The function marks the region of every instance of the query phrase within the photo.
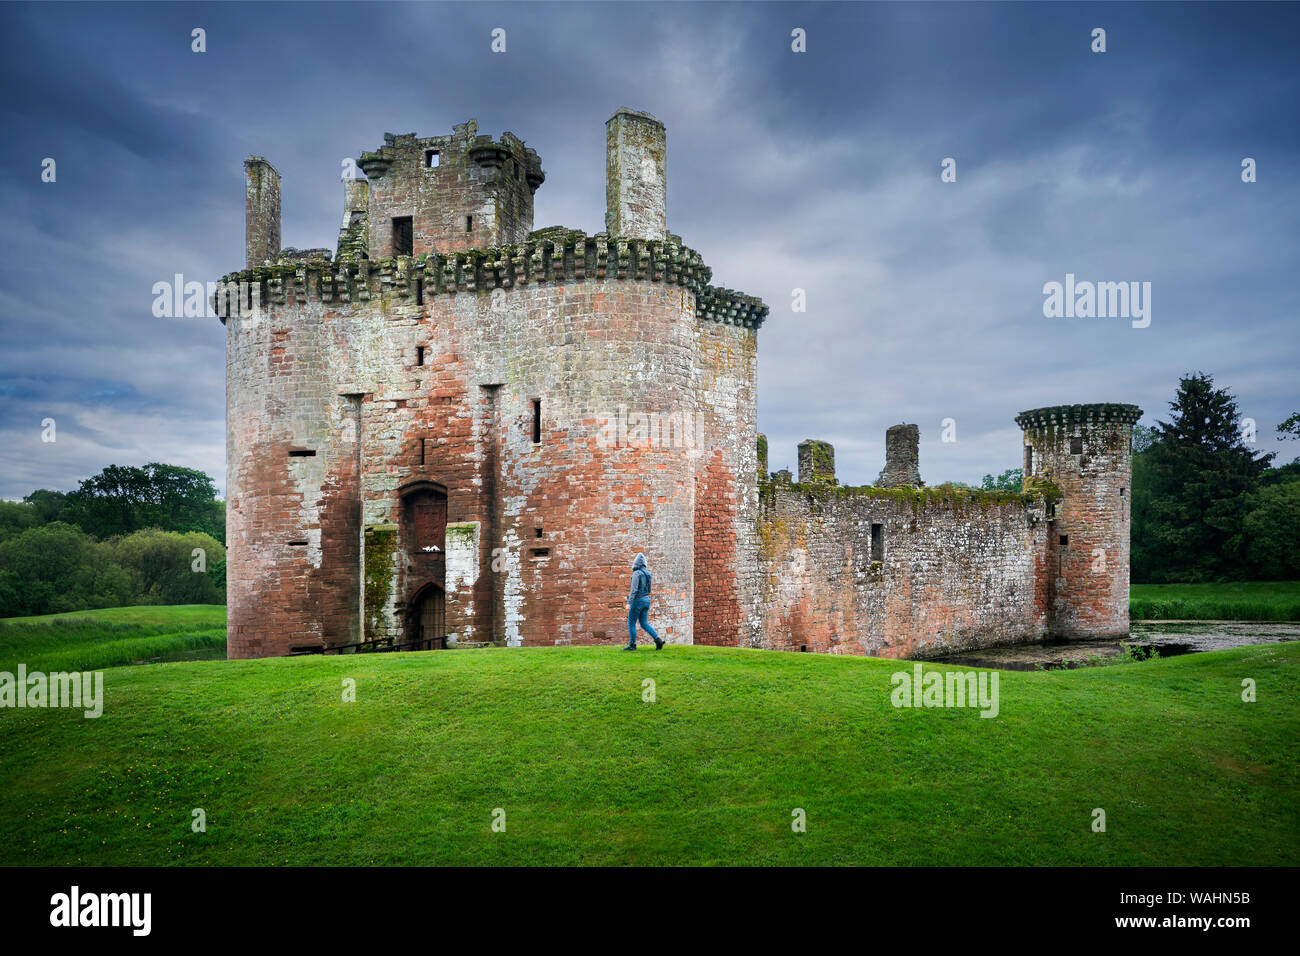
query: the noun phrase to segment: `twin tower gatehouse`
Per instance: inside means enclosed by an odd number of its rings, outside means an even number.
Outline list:
[[[655,573],[654,624],[670,642],[909,656],[948,647],[1127,631],[1130,430],[1140,411],[1126,405],[1060,406],[1023,413],[1027,492],[994,494],[920,485],[912,428],[911,485],[841,488],[827,445],[798,476],[770,475],[756,420],[757,336],[769,308],[753,297],[712,285],[710,268],[666,226],[666,128],[649,114],[621,108],[607,123],[606,230],[533,229],[533,197],[546,179],[537,153],[509,132],[496,141],[468,121],[446,136],[386,135],[383,146],[356,159],[335,250],[281,248],[280,174],[260,156],[246,160],[246,263],[222,285],[247,289],[240,310],[226,309],[228,646],[232,658],[326,651],[386,640],[409,646],[611,644],[622,641],[631,557],[644,550]]]

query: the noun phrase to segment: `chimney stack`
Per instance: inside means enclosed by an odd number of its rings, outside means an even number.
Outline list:
[[[281,251],[281,191],[279,174],[264,157],[251,156],[245,161],[246,181],[246,268],[252,268],[273,262]]]
[[[666,130],[662,123],[647,113],[621,108],[607,123],[607,197],[606,232],[612,237],[663,240],[667,237],[666,212]]]

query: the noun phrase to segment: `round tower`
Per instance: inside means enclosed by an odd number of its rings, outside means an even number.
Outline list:
[[[1062,492],[1059,501],[1049,505],[1047,554],[1049,563],[1049,622],[1052,635],[1068,638],[1122,636],[1129,632],[1129,603],[1132,428],[1143,412],[1137,406],[1125,404],[1085,404],[1047,407],[1023,412],[1014,419],[1024,433],[1024,469],[1027,485],[1034,479],[1049,479]]]

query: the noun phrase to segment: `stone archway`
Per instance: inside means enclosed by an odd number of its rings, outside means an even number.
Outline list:
[[[417,590],[408,603],[405,642],[416,643],[423,647],[424,642],[446,637],[446,613],[445,590],[440,584],[428,582]],[[445,647],[445,643],[437,642],[432,647]]]
[[[404,642],[414,642],[446,635],[446,553],[447,495],[444,487],[434,482],[421,480],[401,489],[402,507],[402,549],[407,561],[407,589]]]

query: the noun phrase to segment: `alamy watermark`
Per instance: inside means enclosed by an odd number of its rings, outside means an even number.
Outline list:
[[[625,448],[656,449],[684,448],[692,452],[698,451],[705,430],[703,409],[698,409],[692,415],[683,410],[672,411],[631,409],[626,405],[619,405],[612,415],[600,418],[599,445],[604,449]]]
[[[928,708],[979,707],[981,718],[996,718],[999,712],[999,676],[997,671],[964,672],[932,670],[923,674],[922,663],[915,663],[912,672],[898,671],[891,674],[891,683],[894,687],[890,702],[897,708]]]
[[[1147,328],[1151,321],[1151,281],[1108,282],[1076,281],[1074,273],[1067,273],[1064,283],[1052,281],[1044,284],[1042,291],[1044,296],[1043,315],[1049,318],[1122,318],[1131,319],[1132,328]]]
[[[17,674],[0,670],[0,708],[83,708],[85,719],[99,718],[103,712],[103,672],[56,672],[47,674],[38,671],[28,672],[25,664],[18,664]]]

